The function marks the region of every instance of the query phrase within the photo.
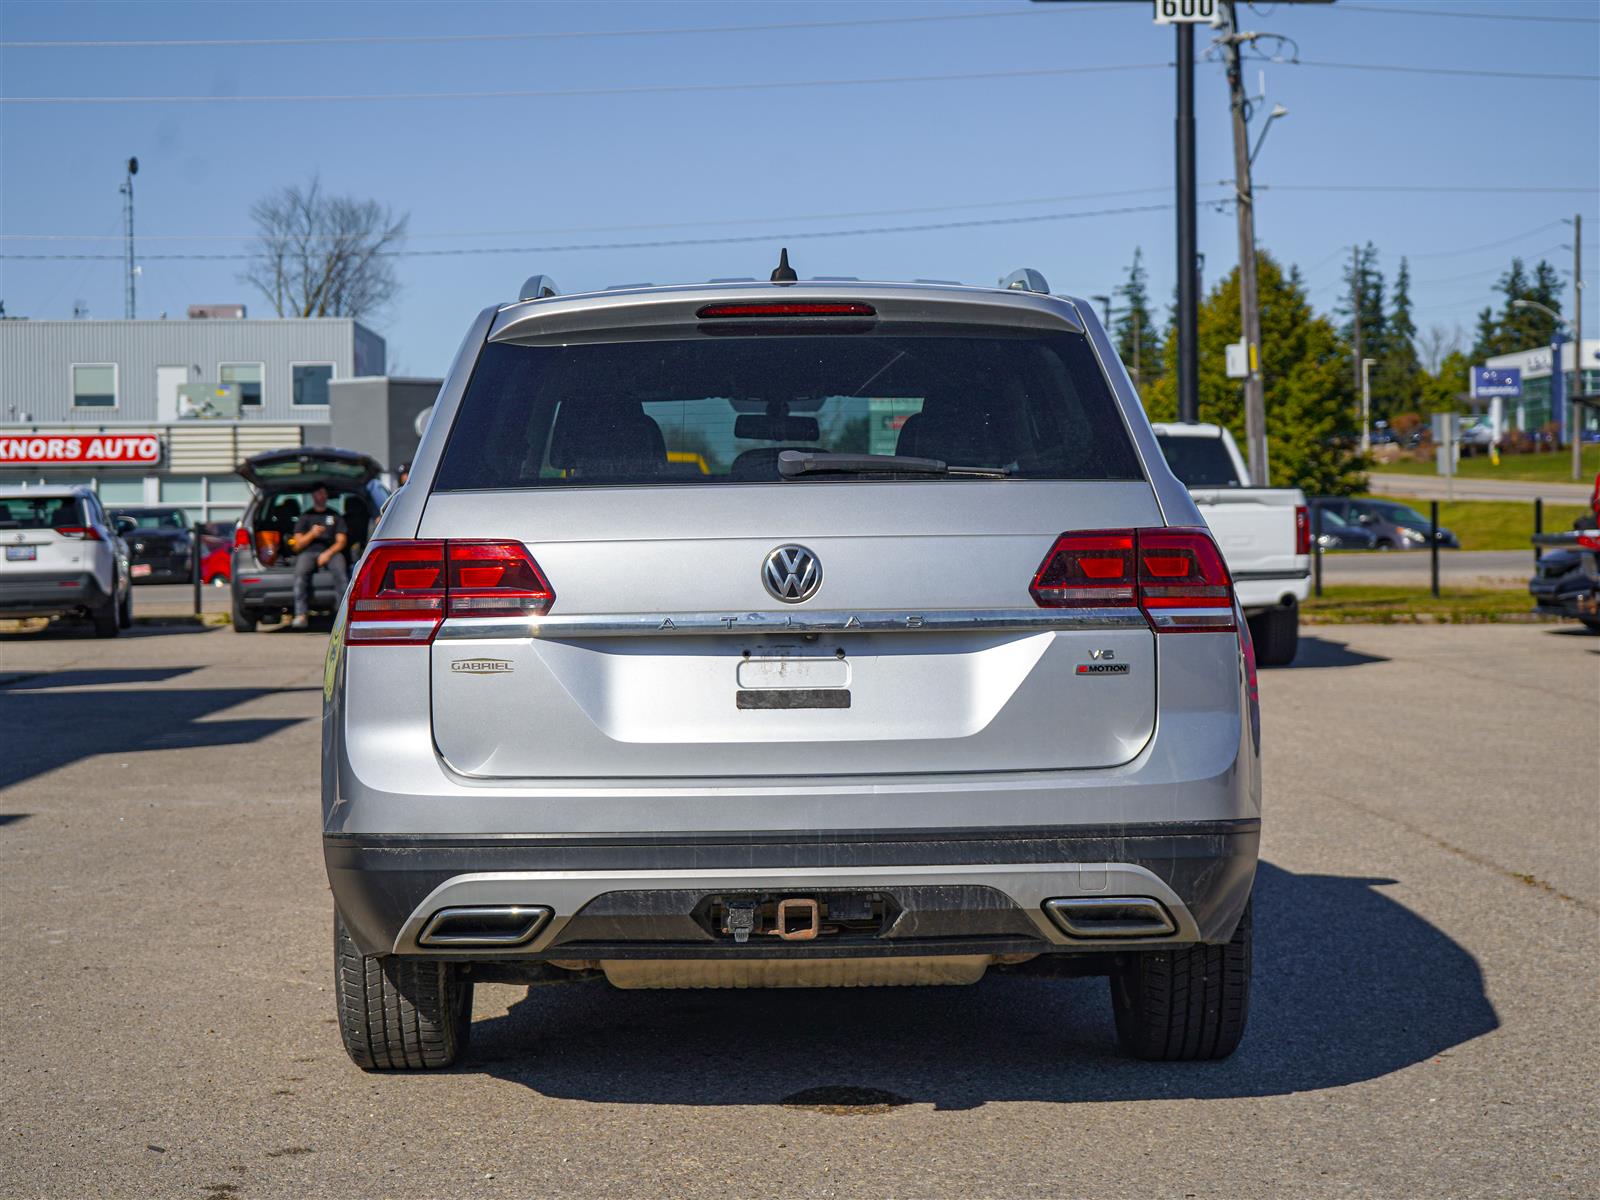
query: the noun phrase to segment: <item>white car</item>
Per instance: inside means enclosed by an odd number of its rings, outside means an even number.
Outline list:
[[[97,637],[112,637],[131,624],[131,584],[126,547],[92,490],[86,487],[0,487],[0,618],[82,616],[91,619]]]
[[[1310,520],[1306,497],[1298,488],[1252,488],[1246,464],[1227,428],[1211,423],[1156,423],[1153,429],[1174,474],[1187,486],[1226,560],[1240,605],[1248,619],[1259,663],[1276,667],[1293,662],[1298,645],[1298,605],[1309,595],[1311,567]]]

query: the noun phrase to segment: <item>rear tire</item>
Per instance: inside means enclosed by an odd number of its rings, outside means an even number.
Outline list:
[[[1199,1061],[1227,1058],[1238,1046],[1246,1026],[1251,978],[1252,940],[1252,907],[1248,903],[1232,938],[1224,945],[1203,944],[1130,953],[1109,980],[1119,1043],[1127,1054],[1148,1061]]]
[[[242,608],[236,595],[232,601],[232,629],[238,633],[252,633],[256,631],[257,621],[255,617]]]
[[[120,606],[115,595],[115,583],[113,583],[113,592],[103,605],[90,614],[96,638],[107,638],[117,636],[122,628],[120,617]]]
[[[132,604],[132,591],[131,584],[118,607],[118,625],[123,629],[131,628],[133,623]]]
[[[448,962],[362,955],[336,912],[334,926],[335,978],[338,1021],[345,1048],[353,1062],[366,1071],[441,1069],[453,1065],[467,1050],[471,1033],[472,983],[461,979],[459,966]]]
[[[1248,621],[1258,663],[1264,666],[1287,666],[1293,662],[1298,648],[1298,606],[1275,608],[1249,617]]]

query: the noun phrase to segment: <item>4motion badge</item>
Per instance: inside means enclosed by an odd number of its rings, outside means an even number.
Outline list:
[[[1115,653],[1113,649],[1090,650],[1091,662],[1079,664],[1076,668],[1076,674],[1080,676],[1103,676],[1128,675],[1130,668],[1129,664],[1114,661]]]

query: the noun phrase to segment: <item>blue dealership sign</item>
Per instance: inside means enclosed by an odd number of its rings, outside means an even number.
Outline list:
[[[1519,368],[1472,367],[1471,372],[1471,395],[1476,398],[1518,398],[1522,396],[1521,373]]]

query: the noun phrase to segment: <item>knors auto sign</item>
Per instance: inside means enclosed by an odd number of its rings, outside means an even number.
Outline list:
[[[161,461],[161,442],[157,434],[149,432],[130,433],[0,435],[0,467],[13,466],[158,466]]]

